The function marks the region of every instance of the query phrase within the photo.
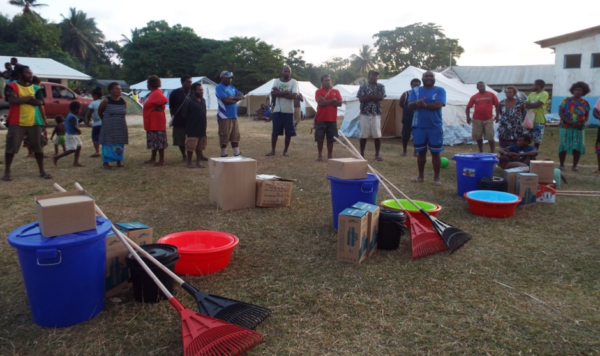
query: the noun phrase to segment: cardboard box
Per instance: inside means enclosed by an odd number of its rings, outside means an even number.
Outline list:
[[[542,203],[556,203],[556,182],[552,183],[538,183],[538,188],[536,197],[536,201]]]
[[[548,161],[534,160],[530,162],[530,169],[529,173],[533,173],[538,175],[538,183],[554,183],[554,173],[555,165],[553,161]]]
[[[380,209],[378,206],[362,202],[358,202],[351,207],[354,208],[367,211],[368,221],[368,231],[367,235],[368,251],[367,257],[371,257],[375,253],[377,249],[378,238],[379,224],[379,219]]]
[[[127,291],[131,288],[131,284],[129,280],[129,268],[127,267],[125,259],[129,252],[124,244],[120,240],[111,229],[106,238],[106,270],[105,285],[106,297],[112,297],[123,293]],[[115,226],[138,245],[144,245],[153,243],[153,229],[141,223],[134,223],[115,223]]]
[[[36,197],[35,200],[40,230],[43,236],[48,237],[80,232],[88,230],[96,229],[95,203],[93,198],[81,191],[71,191],[69,192],[62,192]]]
[[[522,172],[520,168],[514,168],[512,169],[508,169],[504,170],[504,179],[506,180],[507,184],[507,191],[508,193],[517,194],[516,183],[518,174]]]
[[[327,168],[327,175],[335,178],[344,179],[363,179],[367,178],[367,171],[368,161],[354,158],[339,158],[337,159],[328,159]]]
[[[517,177],[517,192],[516,194],[520,196],[522,200],[519,206],[529,207],[533,207],[536,202],[537,191],[538,185],[538,175],[531,173],[519,173]]]
[[[294,182],[296,180],[283,178],[270,175],[256,175],[256,199],[255,203],[257,207],[286,207],[291,204],[291,200]]]
[[[209,163],[209,176],[210,202],[214,204],[219,208],[223,210],[233,210],[254,207],[256,199],[256,160],[243,157],[225,157],[223,158],[210,158]]]
[[[338,261],[348,262],[352,263],[359,264],[367,257],[368,251],[367,232],[368,234],[368,220],[367,211],[363,210],[353,209],[348,208],[341,212],[338,217],[338,233],[337,256]]]

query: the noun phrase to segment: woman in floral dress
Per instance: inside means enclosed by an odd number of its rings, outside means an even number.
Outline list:
[[[563,99],[559,107],[560,125],[560,134],[559,155],[560,165],[559,169],[563,170],[567,153],[573,155],[573,162],[572,171],[578,171],[577,165],[581,155],[585,153],[585,126],[589,118],[590,110],[590,105],[588,101],[582,98],[591,91],[589,85],[584,82],[576,82],[571,86],[570,91],[573,96]]]
[[[506,148],[511,145],[516,144],[518,136],[524,133],[523,120],[525,113],[524,102],[517,97],[518,90],[513,86],[507,86],[505,89],[506,98],[499,103],[500,110],[497,114],[497,118],[496,122],[500,122],[497,130],[499,139],[500,148]]]

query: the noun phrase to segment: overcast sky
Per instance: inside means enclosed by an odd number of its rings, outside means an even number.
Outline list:
[[[308,0],[286,3],[271,1],[198,1],[114,0],[92,1],[38,0],[50,6],[34,9],[45,18],[58,23],[62,14],[67,14],[72,5],[94,18],[108,40],[119,40],[122,33],[130,37],[130,29],[144,27],[148,21],[165,19],[171,26],[178,23],[191,28],[201,37],[223,40],[235,36],[257,37],[283,50],[286,55],[292,48],[305,50],[304,58],[315,65],[335,56],[346,58],[357,51],[362,44],[374,45],[373,33],[419,22],[432,22],[442,27],[447,37],[456,38],[465,51],[458,61],[458,65],[518,65],[555,63],[551,49],[542,49],[533,42],[598,25],[600,25],[600,0],[577,1],[572,8],[552,6],[551,2],[519,1],[441,1],[437,0],[415,1],[321,1]],[[12,17],[21,10],[8,4],[8,0],[0,0],[2,12]]]

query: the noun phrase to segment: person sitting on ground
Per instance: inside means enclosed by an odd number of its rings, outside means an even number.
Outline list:
[[[527,134],[520,134],[517,139],[517,144],[512,145],[506,148],[503,148],[499,151],[501,155],[506,156],[509,160],[509,162],[513,162],[517,161],[529,165],[529,162],[537,157],[538,153],[537,149],[533,146],[531,146],[532,137]]]
[[[519,161],[510,161],[507,155],[501,155],[499,158],[499,162],[498,167],[499,167],[504,170],[506,169],[521,168],[523,172],[529,172],[529,166],[526,164]]]
[[[65,119],[61,114],[55,117],[56,126],[55,126],[50,139],[54,141],[55,155],[59,155],[58,150],[59,146],[62,146],[63,154],[66,150],[65,139],[65,134],[66,132],[64,124]]]
[[[85,167],[79,163],[79,159],[82,146],[82,142],[80,138],[81,132],[79,128],[79,120],[77,116],[81,107],[81,103],[77,101],[72,101],[69,105],[70,112],[65,119],[65,128],[66,132],[65,137],[65,143],[67,150],[60,154],[53,157],[53,162],[56,167],[58,160],[75,152],[73,164],[73,167]]]
[[[271,115],[272,111],[270,106],[268,106],[266,110],[263,114],[260,119],[266,121],[270,121],[271,117]]]

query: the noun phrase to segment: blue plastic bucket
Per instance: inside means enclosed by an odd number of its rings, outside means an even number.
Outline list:
[[[105,292],[106,236],[111,227],[111,222],[104,218],[96,217],[97,227],[93,230],[47,238],[42,235],[37,222],[25,225],[11,232],[8,237],[8,243],[16,249],[34,323],[44,327],[67,327],[93,318],[104,309]]]
[[[373,174],[368,174],[366,179],[347,180],[336,178],[330,176],[326,177],[330,180],[333,220],[333,225],[336,230],[338,227],[338,215],[345,209],[351,207],[358,202],[362,202],[376,205],[379,182]]]
[[[459,196],[463,196],[467,192],[480,189],[478,186],[478,182],[481,178],[486,177],[493,176],[493,172],[495,164],[499,163],[496,154],[480,153],[474,154],[458,154],[453,156],[452,159],[456,161],[457,188]]]

